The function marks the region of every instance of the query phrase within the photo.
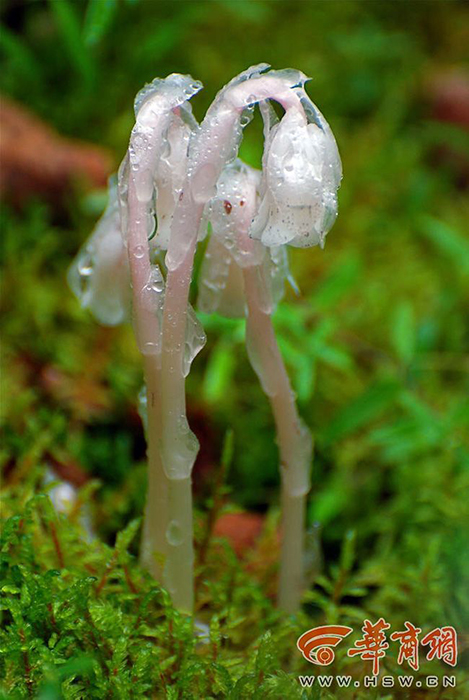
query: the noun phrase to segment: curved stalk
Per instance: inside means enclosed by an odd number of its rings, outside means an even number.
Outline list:
[[[130,177],[128,200],[128,249],[132,286],[134,326],[138,345],[144,359],[144,377],[147,394],[147,429],[148,485],[141,545],[141,562],[159,582],[163,582],[163,562],[167,553],[165,535],[168,523],[167,493],[168,489],[167,478],[163,469],[160,453],[161,433],[161,403],[160,396],[161,372],[158,368],[158,357],[153,350],[158,347],[160,331],[158,320],[153,312],[146,307],[143,292],[151,276],[150,256],[146,224],[147,205],[138,199],[134,179]]]
[[[192,606],[192,597],[181,594],[176,581],[182,578],[181,590],[187,588],[184,573],[180,574],[177,552],[180,548],[180,523],[171,517],[176,512],[182,521],[192,521],[191,495],[182,497],[180,483],[176,489],[170,477],[174,475],[173,465],[168,465],[164,452],[165,408],[163,401],[163,379],[166,366],[162,368],[162,330],[160,320],[164,284],[159,268],[151,263],[151,254],[148,236],[158,163],[171,121],[179,114],[180,106],[202,86],[190,77],[174,74],[163,80],[156,80],[137,95],[136,122],[131,134],[128,154],[119,172],[122,228],[126,236],[132,287],[132,304],[134,328],[138,347],[143,356],[147,391],[148,490],[142,540],[141,561],[168,589],[176,606],[190,613]],[[192,537],[190,537],[189,554],[192,550]],[[168,374],[169,383],[172,375]]]
[[[253,266],[243,270],[248,311],[246,326],[247,342],[251,361],[271,404],[274,417],[280,454],[282,485],[281,501],[282,517],[282,530],[280,572],[278,591],[278,606],[290,614],[296,612],[300,604],[303,590],[303,566],[306,500],[309,490],[309,473],[312,455],[312,442],[310,434],[298,414],[295,397],[276,339],[272,323],[271,313],[264,312],[259,294],[258,279],[259,271]]]
[[[191,472],[198,450],[198,443],[188,427],[186,416],[185,380],[183,360],[187,323],[187,311],[195,243],[194,237],[194,245],[190,247],[182,263],[174,270],[168,270],[166,286],[162,332],[161,381],[162,419],[162,435],[161,450],[163,463],[168,479],[168,523],[167,540],[168,554],[165,581],[176,607],[190,613],[193,609],[193,575],[194,564]]]
[[[191,497],[191,472],[198,450],[198,443],[187,424],[183,362],[189,293],[197,236],[205,204],[210,200],[223,166],[234,156],[241,134],[239,123],[246,105],[271,97],[287,108],[299,104],[299,99],[280,79],[262,76],[244,80],[240,84],[231,83],[215,101],[200,127],[181,200],[174,213],[166,264],[168,269],[163,313],[161,375],[162,445],[162,460],[168,479],[169,507],[168,521],[178,525],[177,545],[172,546],[171,569],[167,571],[173,598],[181,609],[191,612],[193,604],[193,566],[192,519],[175,508],[181,500],[189,504]]]
[[[290,613],[296,612],[300,604],[303,587],[304,571],[305,505],[310,486],[309,477],[312,455],[312,442],[310,433],[298,414],[295,397],[281,353],[278,346],[272,321],[273,301],[273,290],[270,277],[272,273],[270,253],[258,242],[249,237],[251,222],[256,213],[257,205],[257,185],[255,172],[244,166],[244,177],[242,168],[233,176],[231,193],[228,185],[222,195],[228,197],[231,206],[225,210],[225,219],[231,219],[231,226],[234,233],[242,270],[245,299],[247,303],[246,344],[249,359],[271,404],[275,422],[280,455],[282,491],[281,497],[282,531],[281,557],[278,593],[278,606]]]

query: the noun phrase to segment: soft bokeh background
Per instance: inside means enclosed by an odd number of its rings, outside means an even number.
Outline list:
[[[357,542],[354,569],[360,572],[367,607],[379,615],[388,610],[421,626],[427,622],[467,626],[468,512],[468,356],[469,244],[467,236],[469,171],[467,46],[469,41],[467,4],[460,2],[244,2],[65,1],[4,2],[2,11],[2,93],[16,102],[3,138],[7,154],[2,187],[3,426],[2,458],[5,483],[19,482],[38,464],[79,485],[91,478],[99,478],[97,528],[111,542],[116,530],[141,511],[144,498],[144,440],[135,402],[143,375],[130,328],[102,329],[78,304],[66,285],[66,270],[105,205],[104,189],[95,186],[122,158],[133,121],[132,98],[147,80],[173,72],[189,72],[204,83],[205,89],[194,101],[194,112],[200,119],[217,90],[248,65],[266,60],[275,67],[297,67],[312,77],[308,89],[335,132],[344,164],[339,216],[324,249],[294,251],[290,262],[302,295],[289,291],[275,318],[281,345],[297,392],[301,413],[314,432],[316,443],[308,524],[320,522],[324,572],[332,571],[345,540]],[[218,468],[224,436],[234,430],[234,455],[228,479],[230,502],[261,515],[278,502],[277,456],[270,409],[245,358],[242,323],[205,317],[208,344],[194,364],[188,383],[189,417],[203,447],[194,473],[198,507],[203,510]],[[248,127],[241,155],[256,166],[261,155],[260,123]],[[86,145],[61,141],[35,120],[20,130],[19,104],[63,137],[96,145],[105,151],[88,151]]]

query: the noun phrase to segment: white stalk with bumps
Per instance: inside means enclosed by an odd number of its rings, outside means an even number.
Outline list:
[[[103,323],[116,324],[127,318],[129,305],[145,371],[149,481],[142,542],[142,563],[167,587],[176,606],[187,613],[193,610],[193,558],[191,473],[199,446],[186,418],[185,381],[192,361],[205,342],[204,332],[188,301],[196,243],[205,233],[208,214],[214,230],[202,266],[199,307],[233,316],[246,311],[246,339],[249,358],[272,405],[279,443],[282,480],[282,548],[278,604],[291,613],[299,606],[303,584],[302,567],[305,513],[312,454],[312,438],[300,418],[270,319],[282,291],[287,268],[285,243],[300,247],[321,244],[336,215],[336,192],[341,178],[339,154],[329,127],[304,90],[305,75],[293,70],[265,72],[268,66],[262,63],[237,76],[218,94],[199,127],[193,118],[187,101],[202,87],[189,76],[173,75],[164,80],[156,80],[137,95],[135,124],[126,156],[119,171],[118,196],[114,185],[107,212],[70,273],[72,288]],[[243,128],[250,120],[255,104],[259,104],[266,125],[262,175],[236,160]],[[278,102],[285,112],[276,124],[269,101]]]

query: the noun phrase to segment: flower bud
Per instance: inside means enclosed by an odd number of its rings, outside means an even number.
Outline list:
[[[264,158],[265,167],[263,188],[264,194],[258,213],[253,222],[250,235],[268,246],[289,244],[298,247],[307,247],[323,243],[325,236],[334,222],[337,212],[337,192],[341,177],[340,159],[332,132],[320,113],[310,101],[304,106],[303,99],[309,100],[303,89],[298,87],[302,108],[289,108],[280,123],[273,126],[266,142],[267,153]]]
[[[283,295],[285,279],[290,279],[286,249],[277,247],[267,248],[258,241],[253,241],[248,235],[252,217],[256,209],[259,197],[260,172],[243,163],[239,158],[224,168],[217,184],[217,193],[210,203],[209,216],[212,228],[212,232],[202,264],[199,279],[198,309],[206,313],[217,312],[226,317],[243,317],[246,311],[243,275],[243,268],[253,267],[257,272],[258,293],[265,313],[270,313]]]

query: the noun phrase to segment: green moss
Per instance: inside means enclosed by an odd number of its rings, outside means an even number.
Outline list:
[[[261,560],[274,545],[267,529],[265,544],[246,570],[225,542],[212,538],[204,542],[205,562],[198,567],[197,607],[195,629],[191,619],[173,610],[168,594],[141,570],[129,549],[138,535],[140,520],[132,520],[111,548],[82,529],[80,513],[89,506],[90,493],[82,492],[79,503],[67,517],[56,513],[46,493],[33,493],[39,471],[26,487],[12,488],[4,496],[0,563],[2,612],[0,680],[7,697],[48,699],[129,698],[278,698],[331,697],[326,690],[305,691],[300,688],[297,675],[311,672],[296,649],[296,638],[307,629],[318,624],[350,624],[358,632],[365,618],[382,616],[398,625],[409,615],[421,625],[437,625],[441,620],[440,608],[451,572],[441,565],[442,550],[437,544],[416,559],[422,548],[422,539],[412,539],[412,528],[406,532],[406,547],[379,553],[359,567],[357,560],[357,534],[348,532],[337,564],[326,568],[305,598],[305,609],[297,617],[285,618],[275,610],[271,595],[271,569]],[[348,673],[358,679],[366,667],[362,662],[350,662],[341,649],[331,673]],[[457,596],[446,604],[444,623],[460,625]],[[391,651],[383,664],[387,672],[396,673],[396,652]],[[419,673],[444,675],[444,668],[428,662]],[[444,698],[458,697],[445,690]],[[204,532],[203,517],[197,530]],[[354,698],[370,697],[363,691]],[[462,682],[463,670],[456,672]]]

